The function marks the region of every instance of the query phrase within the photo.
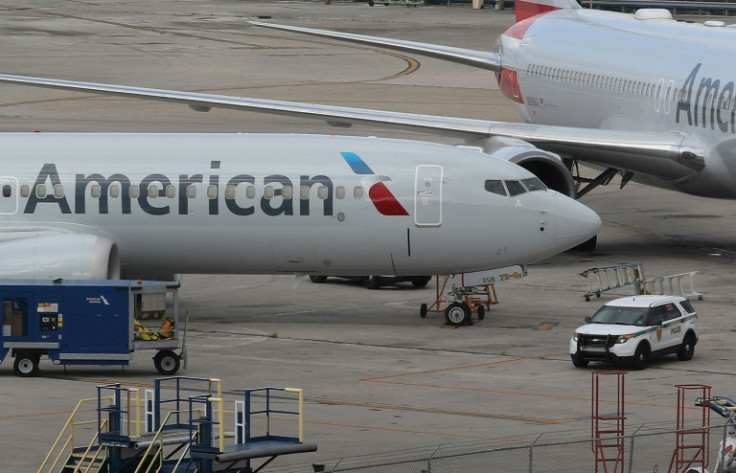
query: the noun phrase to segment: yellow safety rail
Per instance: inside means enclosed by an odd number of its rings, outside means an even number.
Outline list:
[[[298,433],[299,442],[304,442],[303,431],[304,428],[303,423],[303,406],[304,402],[303,397],[303,390],[294,388],[285,388],[284,390],[285,392],[296,393],[298,394],[298,427],[299,435]]]
[[[173,415],[178,413],[178,410],[169,412],[152,439],[150,444],[141,457],[142,460],[149,459],[147,467],[144,468],[144,460],[139,464],[134,473],[156,473],[160,472],[163,465],[164,437],[165,439],[164,428],[168,423]],[[156,462],[150,460],[157,457],[160,461]],[[153,471],[152,469],[155,464],[159,466]]]
[[[38,473],[42,473],[46,472],[51,473],[55,472],[60,465],[60,462],[65,462],[71,455],[75,446],[75,428],[86,425],[97,424],[97,406],[98,398],[92,399],[83,399],[79,401],[69,417],[38,470]],[[95,419],[80,421],[76,420],[77,415],[83,413],[82,407],[88,404],[94,405],[94,409],[89,410],[95,412]],[[105,400],[112,402],[112,397],[104,397]],[[85,445],[92,445],[92,442],[86,442]],[[96,435],[93,441],[96,441]]]

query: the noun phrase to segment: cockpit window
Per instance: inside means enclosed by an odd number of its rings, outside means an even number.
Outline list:
[[[524,185],[530,192],[542,190],[546,190],[546,186],[537,178],[532,178],[523,180],[521,181]]]
[[[501,180],[485,180],[485,190],[489,192],[504,196],[507,196],[506,191]]]
[[[518,181],[505,181],[506,186],[508,189],[510,196],[515,196],[527,192],[525,187]]]

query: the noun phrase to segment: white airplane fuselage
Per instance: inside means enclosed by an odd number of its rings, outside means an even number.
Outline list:
[[[529,263],[557,253],[594,236],[601,223],[596,214],[583,205],[551,190],[526,191],[517,195],[500,195],[486,190],[486,181],[517,182],[535,178],[529,171],[471,150],[422,142],[318,135],[182,134],[7,134],[0,135],[5,158],[15,164],[0,176],[0,247],[4,260],[0,277],[115,277],[118,263],[123,276],[187,273],[294,273],[335,275],[395,274],[400,275],[447,274]]]
[[[507,30],[497,43],[503,68],[516,73],[519,84],[507,83],[503,89],[526,121],[537,124],[613,130],[631,130],[659,132],[673,129],[704,148],[705,165],[702,171],[685,179],[670,179],[638,173],[633,179],[653,185],[708,197],[736,198],[736,66],[728,60],[733,54],[733,46],[736,41],[736,28],[711,26],[664,19],[640,19],[645,16],[583,9],[561,9],[523,20]]]

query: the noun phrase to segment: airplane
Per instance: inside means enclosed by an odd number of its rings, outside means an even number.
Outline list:
[[[619,176],[622,189],[630,181],[705,197],[736,199],[736,116],[735,67],[727,61],[736,31],[712,20],[703,24],[675,21],[666,9],[643,9],[631,14],[584,9],[574,0],[516,0],[516,21],[497,41],[492,51],[480,51],[402,40],[250,21],[252,25],[344,40],[388,49],[392,48],[451,61],[494,72],[502,92],[513,104],[527,123],[512,123],[248,98],[2,75],[0,81],[102,94],[120,95],[182,103],[202,112],[217,107],[320,119],[338,127],[362,123],[458,138],[466,144],[480,147],[484,152],[529,169],[549,187],[576,199]],[[601,172],[593,178],[580,176],[578,163],[588,163]]]
[[[217,274],[390,275],[454,274],[528,263],[559,253],[592,237],[600,229],[600,217],[581,203],[545,187],[530,171],[474,150],[426,142],[362,137],[287,134],[159,133],[37,133],[0,133],[6,164],[0,179],[0,278],[55,279],[172,279],[183,273]]]

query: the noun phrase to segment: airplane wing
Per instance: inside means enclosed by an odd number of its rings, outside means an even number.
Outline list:
[[[491,52],[477,51],[440,45],[386,38],[315,29],[250,21],[247,23],[257,26],[303,33],[318,36],[340,39],[340,40],[384,48],[423,54],[427,56],[467,65],[496,72],[500,72],[500,58],[498,54]]]
[[[0,82],[13,83],[46,88],[187,104],[193,110],[206,112],[213,108],[222,108],[323,120],[335,127],[349,127],[353,124],[369,124],[463,139],[467,143],[483,146],[482,140],[492,137],[506,137],[525,141],[545,150],[572,156],[581,161],[608,167],[643,173],[665,179],[678,179],[692,175],[704,167],[704,148],[694,137],[680,132],[654,132],[618,131],[541,125],[405,113],[264,99],[245,98],[221,95],[63,80],[0,74]]]

